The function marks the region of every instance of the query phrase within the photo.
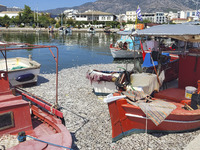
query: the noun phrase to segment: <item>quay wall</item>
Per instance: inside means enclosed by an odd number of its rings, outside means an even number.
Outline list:
[[[0,27],[0,32],[39,32],[37,31],[44,32],[49,32],[49,29],[47,28],[26,28],[10,27],[8,28],[4,27]],[[87,32],[88,29],[86,28],[82,28],[80,29],[76,28],[72,28],[72,32]],[[96,32],[102,32],[104,31],[103,27],[102,29],[95,29]],[[111,29],[111,32],[115,32],[119,31],[119,29]],[[53,31],[54,32],[58,32],[59,29],[58,28],[54,28]]]

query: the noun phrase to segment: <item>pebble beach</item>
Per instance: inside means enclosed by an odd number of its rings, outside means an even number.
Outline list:
[[[73,142],[72,149],[77,150],[92,150],[96,149],[113,150],[131,150],[129,149],[138,150],[183,150],[189,143],[191,141],[200,134],[200,130],[195,131],[186,133],[168,134],[145,134],[147,133],[133,134],[124,138],[112,144],[112,130],[109,112],[107,104],[103,102],[103,97],[97,97],[93,92],[92,86],[89,81],[86,77],[86,72],[90,69],[119,71],[119,67],[127,68],[125,64],[99,64],[97,65],[92,65],[82,66],[66,69],[59,71],[59,91],[58,102],[62,109],[60,110],[63,112],[67,128],[70,132],[73,138]],[[33,87],[27,87],[24,89],[38,96],[43,98],[49,102],[54,103],[55,101],[55,74],[40,74],[38,78],[38,84]],[[128,65],[128,70],[132,69],[133,64]]]

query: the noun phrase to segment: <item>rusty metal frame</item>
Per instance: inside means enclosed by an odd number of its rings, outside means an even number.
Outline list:
[[[5,60],[6,64],[6,69],[8,72],[7,61],[7,56],[6,52],[8,51],[17,50],[34,49],[45,48],[49,48],[49,50],[53,57],[56,63],[56,100],[55,105],[58,106],[58,53],[59,55],[58,51],[58,47],[56,46],[39,45],[37,45],[26,43],[4,43],[6,44],[2,44],[0,45],[0,51],[2,54]],[[51,49],[52,48],[56,48],[56,57],[54,54]],[[16,47],[14,48],[9,46],[24,46],[22,47]],[[5,47],[3,48],[1,48],[1,47]]]

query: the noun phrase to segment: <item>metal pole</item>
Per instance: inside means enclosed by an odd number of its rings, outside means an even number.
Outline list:
[[[58,106],[58,47],[56,47],[57,51],[57,55],[56,64],[56,106]]]
[[[7,54],[5,50],[5,58],[6,68],[6,72],[8,72],[8,68],[7,61]]]

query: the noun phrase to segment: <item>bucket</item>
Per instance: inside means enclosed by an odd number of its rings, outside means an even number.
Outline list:
[[[191,99],[192,95],[197,89],[196,88],[191,86],[187,86],[186,88],[185,86],[185,98]]]

